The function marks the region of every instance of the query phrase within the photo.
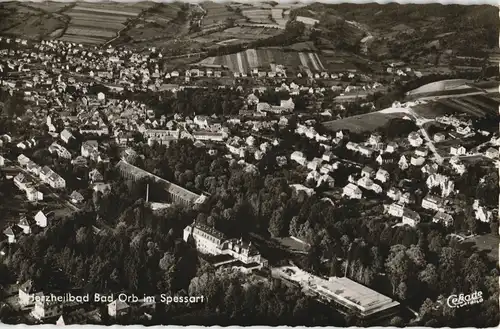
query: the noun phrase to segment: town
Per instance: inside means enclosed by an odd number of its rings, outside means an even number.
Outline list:
[[[498,324],[498,277],[498,179],[500,136],[498,126],[498,76],[478,79],[452,77],[428,80],[422,65],[393,61],[382,64],[381,71],[370,74],[354,68],[330,71],[319,62],[314,70],[277,64],[269,68],[238,70],[222,65],[199,63],[171,69],[161,48],[96,45],[57,40],[31,40],[2,36],[0,42],[0,209],[2,213],[0,320],[5,323],[122,324],[264,324],[363,326],[375,325],[486,326]],[[462,293],[483,292],[485,302],[452,313],[445,299],[457,290]],[[45,295],[158,295],[158,299],[52,300]],[[310,29],[319,23],[300,16],[295,20]],[[162,303],[159,296],[166,296],[178,302]],[[264,304],[250,313],[261,298]],[[488,314],[480,320],[472,314]]]

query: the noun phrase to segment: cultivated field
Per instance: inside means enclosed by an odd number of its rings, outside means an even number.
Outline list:
[[[258,8],[254,9],[242,10],[242,14],[247,18],[248,18],[250,22],[261,24],[274,24],[273,20],[271,19],[272,15],[271,9],[259,9]]]
[[[122,3],[118,5],[114,3],[79,2],[63,14],[70,18],[67,29],[64,34],[60,39],[64,41],[71,42],[89,44],[102,44],[117,36],[119,32],[125,28],[128,20],[136,18],[143,10],[151,8],[155,4],[145,2],[132,4],[126,3]]]
[[[398,118],[402,118],[407,114],[401,113],[382,113],[374,112],[371,113],[359,115],[337,120],[325,122],[323,124],[325,128],[331,131],[338,131],[344,129],[357,133],[370,132],[382,127],[388,123],[391,119]]]
[[[245,21],[244,17],[237,13],[230,7],[226,6],[226,4],[222,3],[205,2],[201,4],[206,13],[201,23],[202,30],[208,29],[215,26],[225,24],[228,19],[234,19],[235,23],[240,23]]]
[[[272,65],[284,65],[287,69],[292,70],[301,67],[315,71],[319,71],[324,69],[323,65],[319,56],[315,53],[293,52],[285,52],[281,50],[272,48],[266,49],[249,49],[245,51],[233,54],[208,58],[198,63],[201,65],[221,65],[227,67],[234,72],[250,72],[252,69],[257,68],[268,70],[272,68]]]
[[[31,2],[24,4],[32,8],[38,9],[45,12],[52,13],[58,12],[63,10],[65,8],[72,5],[71,3],[63,2],[55,2],[49,1],[51,2]]]
[[[272,8],[271,11],[272,19],[279,25],[283,27],[285,26],[288,20],[289,15],[285,15],[285,11],[283,9],[279,8]]]
[[[243,43],[260,39],[268,38],[277,34],[281,31],[275,28],[257,27],[247,27],[243,26],[241,27],[234,27],[226,29],[222,31],[209,34],[201,37],[195,38],[196,41],[204,43],[235,44],[239,43]]]
[[[437,101],[440,104],[455,111],[464,112],[477,117],[494,116],[498,116],[498,111],[500,104],[497,100],[491,98],[486,94],[479,94],[481,95],[476,95],[461,97],[441,99]]]
[[[50,10],[43,10],[28,6],[26,3],[12,2],[0,3],[0,32],[5,35],[20,37],[27,39],[39,39],[47,37],[56,30],[64,28],[65,23],[62,19],[61,15],[56,14],[52,14]]]

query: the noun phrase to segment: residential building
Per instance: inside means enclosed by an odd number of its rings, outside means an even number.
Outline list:
[[[371,157],[373,153],[373,150],[367,147],[360,145],[358,148],[358,152],[366,157]]]
[[[299,151],[296,151],[292,153],[290,157],[291,159],[291,160],[295,161],[300,164],[304,166],[305,166],[307,161],[303,153]]]
[[[326,151],[323,155],[322,157],[323,161],[328,162],[330,162],[333,158],[333,153],[330,151]]]
[[[453,217],[449,214],[446,213],[442,211],[438,211],[434,217],[433,218],[433,222],[435,223],[439,223],[447,227],[453,224]]]
[[[66,183],[64,179],[60,176],[57,174],[53,172],[47,179],[46,183],[48,183],[52,188],[57,189],[62,189],[66,187]]]
[[[362,169],[361,174],[363,177],[367,177],[369,178],[373,176],[375,172],[374,169],[368,166],[366,166]]]
[[[107,305],[108,315],[113,318],[117,318],[125,316],[129,313],[130,309],[130,306],[125,302],[118,299],[117,299]]]
[[[73,138],[74,138],[72,134],[69,130],[65,129],[60,133],[60,134],[61,139],[66,143],[70,143],[68,142]]]
[[[25,190],[29,187],[30,183],[26,177],[23,173],[20,173],[14,177],[13,181],[16,186],[21,190]]]
[[[41,211],[40,211],[35,215],[34,219],[37,226],[44,228],[47,226],[48,222],[48,220],[45,214]]]
[[[377,145],[381,142],[382,138],[380,134],[376,133],[372,133],[368,140],[368,144],[371,145]]]
[[[386,210],[389,215],[396,217],[403,217],[404,209],[404,205],[399,203],[393,203],[388,206],[386,206]]]
[[[8,227],[2,232],[7,236],[7,242],[10,244],[16,243],[21,236],[23,232],[23,231],[19,226],[15,225],[12,225]]]
[[[29,280],[19,286],[18,293],[19,304],[24,307],[34,303],[34,296],[37,291],[38,293],[38,291],[35,287],[33,280]]]
[[[408,208],[405,208],[403,213],[402,222],[403,224],[413,226],[411,227],[415,227],[419,222],[420,224],[420,215],[416,212]]]
[[[31,314],[33,317],[39,320],[44,320],[52,318],[59,317],[62,313],[63,308],[63,304],[57,301],[48,298],[44,298],[43,294],[34,297],[35,301],[35,304]]]
[[[98,152],[98,142],[95,140],[88,140],[84,142],[83,142],[81,146],[81,156],[85,157],[86,158],[90,157],[90,155],[94,152]]]
[[[389,142],[386,148],[385,152],[389,153],[393,153],[397,151],[398,147],[399,147],[397,143],[393,142]]]
[[[30,202],[35,202],[44,200],[43,199],[43,193],[39,191],[32,187],[29,187],[25,190],[27,198]]]
[[[422,166],[424,163],[425,162],[425,158],[421,157],[416,157],[412,156],[411,159],[411,164],[414,166]]]
[[[405,155],[402,155],[398,163],[400,169],[403,170],[407,170],[405,169],[409,168],[409,166],[407,158],[406,159]]]
[[[359,187],[351,183],[350,183],[344,187],[343,190],[343,196],[347,196],[352,199],[361,199],[362,197],[362,192],[359,188]]]
[[[390,176],[388,172],[385,170],[381,168],[380,167],[375,176],[375,179],[383,183],[387,182],[388,181]]]
[[[322,159],[320,158],[314,158],[314,159],[310,161],[307,165],[307,168],[314,171],[318,170],[322,162]]]
[[[227,134],[223,133],[223,132],[203,131],[193,131],[192,136],[197,140],[206,141],[223,142],[226,137],[227,139]]]
[[[466,153],[466,149],[462,146],[451,146],[450,150],[450,154],[455,156],[459,156],[467,154]]]
[[[421,169],[422,172],[429,175],[432,175],[437,173],[439,166],[438,164],[434,163],[426,163]]]
[[[441,197],[431,195],[427,195],[422,201],[422,208],[430,210],[436,210],[434,211],[442,210],[444,205],[444,201]]]
[[[499,152],[498,148],[495,148],[491,147],[487,149],[485,153],[485,156],[491,159],[495,159],[499,157]]]
[[[73,191],[70,196],[71,202],[75,204],[79,204],[83,202],[84,200],[84,198],[81,193],[77,192],[78,191]]]
[[[398,201],[400,199],[401,195],[401,191],[399,189],[392,187],[386,193],[389,198],[395,201]]]
[[[415,155],[419,157],[426,157],[428,154],[428,149],[424,147],[420,147],[415,150]]]
[[[399,199],[399,202],[404,204],[408,204],[413,203],[414,200],[412,196],[409,192],[402,193]]]
[[[418,132],[411,132],[408,137],[408,141],[409,141],[411,146],[416,147],[422,146],[423,140]]]
[[[89,179],[91,183],[101,182],[103,181],[103,177],[101,173],[96,169],[93,169],[89,174]]]
[[[4,157],[0,155],[0,167],[3,167],[5,164],[5,158]]]
[[[436,133],[433,138],[436,143],[444,141],[446,138],[446,136],[442,133]]]

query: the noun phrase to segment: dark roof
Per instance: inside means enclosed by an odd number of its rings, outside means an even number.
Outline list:
[[[225,235],[221,232],[212,227],[199,223],[195,223],[194,226],[194,228],[198,229],[203,232],[208,234],[216,238],[221,240],[225,240],[226,239]]]
[[[411,219],[418,220],[420,219],[420,215],[416,212],[410,209],[406,208],[405,208],[403,212],[403,217],[406,217]]]
[[[20,227],[16,225],[13,225],[8,227],[3,231],[5,235],[11,235],[18,236],[23,231]]]
[[[165,184],[166,191],[170,193],[177,196],[187,202],[193,203],[201,196],[197,194],[179,186],[164,179],[148,172],[142,169],[132,165],[121,159],[116,166],[119,171],[123,172],[128,173],[133,176],[137,179],[143,178],[150,177]]]
[[[31,294],[36,292],[36,288],[34,284],[33,280],[29,280],[19,286],[19,290],[21,290],[28,294]]]

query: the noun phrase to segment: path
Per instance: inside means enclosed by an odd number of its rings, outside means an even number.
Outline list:
[[[425,128],[422,126],[426,123],[434,121],[435,120],[428,119],[419,115],[410,107],[404,107],[403,103],[401,107],[393,107],[389,108],[379,111],[381,113],[405,113],[411,116],[415,119],[416,125],[420,127],[419,131],[423,136],[426,141],[427,146],[433,153],[435,157],[437,163],[441,164],[444,160],[442,156],[438,152],[433,142]]]

